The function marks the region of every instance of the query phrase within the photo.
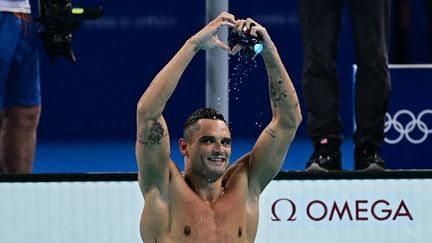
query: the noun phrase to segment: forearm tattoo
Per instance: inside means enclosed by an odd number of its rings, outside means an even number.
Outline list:
[[[270,97],[272,101],[274,106],[277,107],[280,102],[282,102],[287,96],[286,90],[284,90],[283,85],[283,81],[276,81],[270,80]]]
[[[276,63],[274,62],[266,62],[266,63],[267,68],[271,69],[269,68],[275,68],[276,67]]]
[[[163,128],[161,123],[156,120],[154,120],[149,130],[149,134],[146,139],[144,136],[145,135],[139,134],[137,135],[137,139],[140,144],[143,145],[157,145],[161,144],[161,140],[163,136],[164,132],[164,128]]]
[[[276,134],[274,130],[270,128],[267,127],[265,130],[267,134],[268,134],[273,138],[277,137],[276,136],[275,134]]]

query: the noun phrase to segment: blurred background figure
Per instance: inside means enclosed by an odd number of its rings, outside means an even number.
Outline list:
[[[392,63],[399,64],[432,63],[432,0],[418,0],[414,1],[404,0],[393,0],[392,14],[391,47],[390,59]]]
[[[303,93],[307,110],[307,132],[314,146],[314,151],[306,165],[306,170],[341,170],[341,164],[342,124],[340,116],[340,102],[339,81],[337,73],[336,61],[343,8],[345,0],[331,0],[327,1],[315,0],[299,0],[300,16],[304,53],[304,63],[302,75],[302,81]],[[356,128],[353,139],[355,145],[354,156],[355,170],[361,170],[384,169],[384,162],[380,156],[380,147],[384,137],[384,120],[391,88],[388,67],[388,48],[391,0],[347,0],[348,7],[351,18],[355,42],[355,50],[357,67],[355,89],[355,110]]]
[[[32,165],[35,151],[36,141],[36,130],[38,125],[41,107],[39,71],[39,61],[36,46],[36,33],[33,27],[29,0],[0,0],[0,111],[0,173],[28,173],[32,172]]]
[[[432,0],[426,0],[427,17],[428,21],[428,33],[429,53],[429,57],[428,62],[431,63],[432,61],[432,45],[429,44],[432,43]]]

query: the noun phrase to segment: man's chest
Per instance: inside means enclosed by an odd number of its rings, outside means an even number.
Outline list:
[[[172,224],[170,228],[173,236],[194,240],[193,242],[238,242],[245,238],[247,223],[247,214],[244,206],[236,205],[218,205],[212,208],[204,205],[190,203],[189,205],[173,206],[183,210],[173,212],[171,220]]]
[[[236,242],[245,237],[247,228],[251,218],[256,215],[249,215],[247,208],[247,199],[243,193],[235,193],[228,190],[215,202],[211,206],[195,195],[187,195],[187,193],[171,201],[170,210],[171,220],[172,224],[170,228],[175,235],[181,235],[190,238],[196,239],[204,237],[208,238],[208,242]],[[231,240],[238,239],[235,241]]]

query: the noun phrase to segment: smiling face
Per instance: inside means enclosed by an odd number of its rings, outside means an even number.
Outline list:
[[[221,177],[228,167],[231,154],[231,138],[229,129],[225,122],[220,120],[206,119],[201,119],[196,122],[196,124],[187,141],[183,139],[180,142],[180,148],[186,159],[185,169],[186,173],[193,173],[206,179],[210,182],[214,182]]]

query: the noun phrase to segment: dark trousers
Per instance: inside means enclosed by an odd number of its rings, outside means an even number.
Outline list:
[[[299,0],[300,14],[304,53],[304,63],[302,77],[302,87],[308,113],[307,120],[307,127],[308,133],[314,144],[324,137],[334,137],[342,140],[341,129],[339,87],[336,65],[337,52],[343,7],[345,0]],[[354,144],[367,142],[379,146],[384,139],[384,120],[391,88],[388,66],[388,47],[391,0],[347,0],[349,8],[355,42],[357,71],[355,86],[355,114],[357,127],[354,136]]]

